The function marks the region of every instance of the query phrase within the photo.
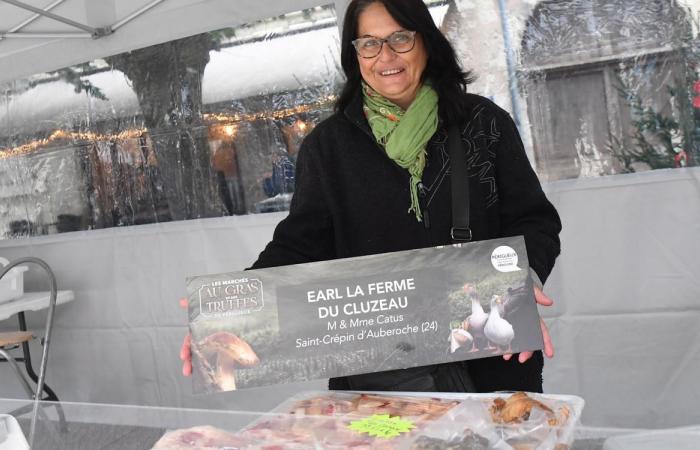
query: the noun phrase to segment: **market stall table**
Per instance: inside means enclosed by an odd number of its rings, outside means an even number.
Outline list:
[[[16,418],[25,434],[29,434],[29,425],[33,414],[37,419],[36,433],[32,449],[37,450],[49,449],[54,450],[68,449],[73,450],[150,449],[167,431],[204,425],[208,425],[230,432],[236,432],[271,413],[248,411],[230,411],[106,404],[37,402],[18,400],[0,399],[0,415],[9,413]],[[694,446],[676,446],[680,443],[697,442],[700,426],[666,431],[610,429],[579,426],[574,434],[576,438],[571,448],[575,450],[619,450],[636,448],[641,439],[656,439],[656,441],[646,441],[659,445],[665,442],[680,450],[694,448]],[[57,414],[59,410],[66,416],[67,428],[61,432]],[[644,448],[659,448],[648,445]],[[0,441],[0,449],[4,449]]]
[[[19,333],[15,336],[26,336],[14,341],[22,346],[23,355],[22,359],[25,364],[25,368],[28,376],[36,383],[38,382],[38,377],[33,368],[31,359],[31,355],[28,342],[30,336],[27,333],[27,329],[25,312],[38,311],[49,308],[50,304],[51,294],[48,290],[39,292],[27,292],[17,298],[7,302],[0,304],[0,321],[7,319],[17,314],[19,327],[18,325]],[[65,304],[75,299],[73,291],[67,290],[57,291],[56,305]],[[51,388],[44,384],[43,391],[48,395],[47,399],[56,401],[58,398]]]
[[[26,292],[20,297],[5,303],[0,304],[0,321],[7,319],[16,314],[22,314],[29,311],[37,311],[48,308],[50,299],[50,292],[45,291],[39,292]],[[69,290],[60,290],[57,294],[56,306],[75,300],[74,292]]]

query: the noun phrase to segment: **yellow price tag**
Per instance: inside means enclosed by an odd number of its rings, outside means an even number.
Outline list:
[[[351,422],[348,426],[349,429],[362,433],[366,433],[370,436],[382,438],[393,438],[410,431],[416,426],[413,423],[398,416],[390,417],[389,413],[384,415],[375,415],[359,420]]]

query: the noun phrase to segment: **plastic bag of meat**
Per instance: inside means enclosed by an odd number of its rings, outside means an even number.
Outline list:
[[[452,447],[436,445],[428,446],[414,445],[413,450],[428,448],[439,449],[443,448],[466,449],[533,450],[568,449],[573,441],[573,432],[582,412],[584,401],[580,397],[565,395],[551,395],[517,392],[516,393],[472,394],[464,394],[459,406],[451,410],[443,419],[439,427],[430,427],[424,435],[425,438],[440,439],[443,444],[447,443],[460,444]],[[464,441],[468,441],[469,445],[464,445]]]
[[[288,400],[274,410],[279,416],[263,418],[241,432],[241,436],[251,440],[262,439],[282,441],[279,437],[299,443],[310,444],[310,448],[371,450],[408,448],[409,442],[434,422],[458,405],[458,401],[454,400],[427,397],[334,392],[303,393]],[[389,428],[397,423],[400,425],[395,432]]]
[[[198,427],[167,433],[153,449],[298,450],[390,450],[479,450],[484,449],[507,450],[561,450],[569,448],[573,438],[573,431],[583,409],[583,400],[574,396],[533,394],[528,393],[502,394],[396,393],[310,392],[294,396],[237,433],[233,434],[210,427]]]
[[[239,436],[210,426],[197,426],[191,428],[169,431],[154,445],[153,450],[219,450],[224,447],[237,448],[247,448],[250,442]]]

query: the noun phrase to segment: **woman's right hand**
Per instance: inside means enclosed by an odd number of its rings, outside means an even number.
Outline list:
[[[188,333],[183,340],[182,346],[180,352],[180,359],[183,361],[182,372],[184,376],[190,376],[192,372],[191,352],[190,348],[191,344],[191,335]]]
[[[184,337],[180,352],[180,359],[183,361],[182,372],[184,376],[190,376],[192,373],[191,348],[191,334],[189,333]],[[180,306],[186,309],[188,306],[188,301],[185,297],[179,300]]]

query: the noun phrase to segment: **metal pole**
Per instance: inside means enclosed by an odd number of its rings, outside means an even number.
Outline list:
[[[510,95],[511,99],[512,113],[516,125],[519,130],[521,125],[520,114],[520,107],[518,93],[515,65],[515,58],[512,46],[509,26],[507,18],[505,0],[498,0],[500,18],[501,22],[506,58],[508,77]]]
[[[512,116],[516,126],[524,142],[525,150],[531,165],[536,170],[535,164],[536,158],[535,158],[531,135],[529,130],[523,130],[522,112],[518,88],[515,53],[512,46],[512,40],[507,15],[507,8],[504,0],[498,0],[499,10],[502,28],[506,58],[509,88],[512,108]]]
[[[17,364],[15,359],[4,350],[0,347],[0,354],[10,365],[16,374],[27,394],[31,397],[34,395],[31,386],[25,377],[22,373]]]
[[[154,1],[134,12],[129,15],[121,20],[117,22],[110,27],[112,31],[114,31],[121,27],[135,18],[141,15],[157,5],[161,3],[166,0],[154,0]]]
[[[94,36],[100,35],[100,31],[97,29],[81,23],[76,22],[70,19],[57,15],[45,10],[24,3],[17,0],[0,0],[1,1],[26,10],[32,11],[38,15],[43,16],[83,30]]]
[[[58,289],[55,276],[48,264],[39,258],[31,257],[25,257],[11,262],[6,266],[0,269],[0,279],[13,268],[21,264],[30,263],[37,264],[45,270],[49,278],[50,284],[50,300],[44,337],[44,342],[40,369],[35,396],[34,395],[35,407],[30,426],[30,442],[33,442],[36,426],[38,405],[41,400],[41,394],[43,390],[50,342],[53,325],[53,319],[57,298]]]
[[[61,39],[66,38],[75,39],[79,38],[83,39],[88,38],[88,39],[94,37],[90,34],[86,33],[30,33],[28,32],[20,33],[14,32],[16,33],[8,33],[0,35],[0,40],[3,39],[52,39],[57,38]]]
[[[7,34],[15,33],[37,19],[41,17],[38,13],[29,18],[12,28],[7,31]],[[52,9],[56,6],[64,2],[66,0],[56,0],[55,2],[49,5],[42,10],[47,11]],[[0,35],[0,40],[5,39],[5,34]]]
[[[16,26],[8,30],[8,33],[13,33],[18,31],[28,25],[32,22],[41,17],[42,16],[38,14],[36,14],[22,22]],[[57,0],[43,9],[45,11],[49,11],[60,4],[66,0]]]

